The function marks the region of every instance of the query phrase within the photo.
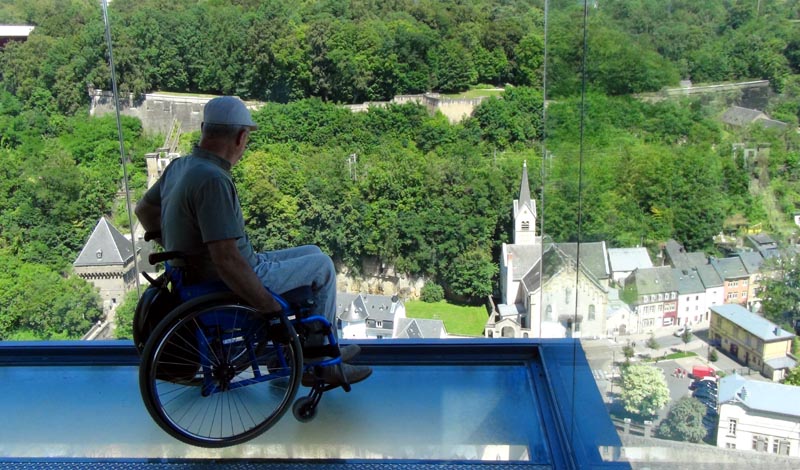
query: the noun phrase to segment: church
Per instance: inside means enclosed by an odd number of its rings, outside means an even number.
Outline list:
[[[526,163],[523,163],[519,198],[513,201],[513,220],[514,224],[513,243],[503,243],[500,264],[500,288],[502,297],[487,321],[484,332],[485,337],[520,338],[533,338],[598,337],[606,335],[605,319],[608,306],[608,297],[611,274],[605,242],[573,243],[556,243],[546,236],[537,235],[537,205],[531,194]]]

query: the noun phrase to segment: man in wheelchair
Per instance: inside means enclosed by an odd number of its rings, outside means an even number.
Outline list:
[[[235,186],[229,170],[242,158],[250,135],[257,127],[244,103],[236,97],[224,96],[210,100],[205,106],[200,141],[190,154],[175,160],[167,167],[161,177],[146,193],[134,210],[145,231],[162,233],[160,242],[167,251],[177,251],[184,254],[187,267],[185,282],[192,284],[221,281],[232,291],[253,307],[266,314],[279,312],[281,307],[264,286],[279,294],[303,286],[311,286],[314,297],[314,314],[323,316],[335,325],[336,274],[332,260],[316,246],[310,245],[263,253],[255,253],[245,232],[245,225]],[[325,367],[317,378],[310,373],[303,375],[302,384],[311,387],[319,377],[330,385],[353,384],[366,379],[372,372],[369,367],[348,364],[360,351],[356,344],[341,347],[342,367]],[[316,346],[323,344],[324,336],[308,338],[306,345]]]

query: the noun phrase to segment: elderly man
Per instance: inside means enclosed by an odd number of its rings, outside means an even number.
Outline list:
[[[236,97],[224,96],[210,100],[205,106],[200,141],[189,155],[175,160],[166,169],[161,177],[146,193],[136,207],[136,214],[145,231],[161,231],[161,243],[167,251],[182,251],[191,260],[193,283],[222,280],[231,290],[255,308],[266,314],[280,311],[281,307],[264,286],[279,293],[310,284],[315,297],[315,313],[324,316],[335,326],[335,270],[332,260],[317,247],[309,245],[264,253],[255,253],[245,232],[245,225],[236,189],[229,171],[242,157],[250,135],[257,127],[244,103]],[[320,377],[328,384],[357,383],[372,374],[370,367],[342,364],[342,368],[326,367]],[[342,362],[348,362],[360,352],[357,344],[341,347]],[[304,375],[303,385],[313,385],[314,376]],[[312,339],[317,344],[322,341],[322,337]]]

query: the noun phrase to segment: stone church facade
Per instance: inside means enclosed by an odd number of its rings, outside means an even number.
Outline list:
[[[513,202],[514,234],[514,244],[503,244],[500,265],[501,300],[487,321],[484,333],[486,337],[538,338],[597,337],[606,335],[605,319],[608,308],[608,296],[611,274],[605,242],[580,243],[554,243],[549,238],[537,235],[536,228],[537,218],[536,203],[531,196],[526,164],[523,164],[519,198]]]

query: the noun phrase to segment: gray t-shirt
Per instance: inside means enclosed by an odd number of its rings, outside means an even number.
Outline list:
[[[212,262],[206,243],[226,239],[236,239],[239,251],[251,266],[255,266],[257,258],[245,233],[243,217],[235,186],[230,175],[230,163],[222,158],[196,146],[190,155],[175,160],[168,166],[160,178],[144,195],[144,201],[161,207],[162,239],[165,251],[181,251],[190,257],[192,272],[197,274],[197,280],[218,280],[219,276]]]

